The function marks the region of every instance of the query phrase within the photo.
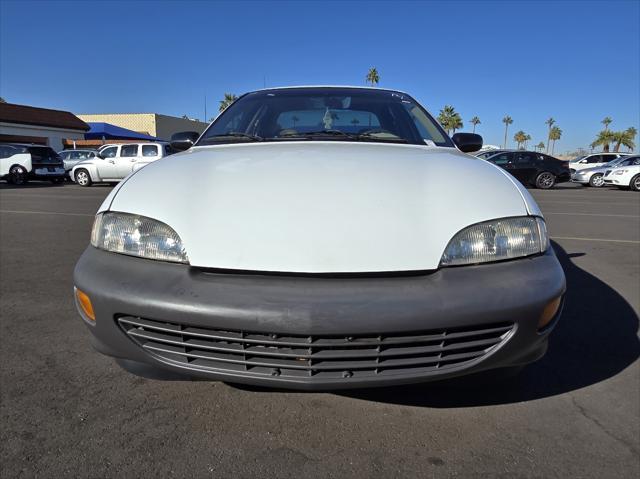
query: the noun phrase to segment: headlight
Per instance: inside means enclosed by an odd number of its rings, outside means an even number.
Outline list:
[[[91,244],[95,247],[107,251],[157,260],[184,263],[188,263],[188,258],[179,236],[172,228],[165,224],[156,220],[142,216],[132,214],[107,212],[96,215],[91,234]]]
[[[626,173],[628,171],[626,170],[617,170],[612,173],[616,175],[621,175]]]
[[[473,225],[464,229],[456,234],[447,246],[441,260],[441,266],[452,266],[473,264],[497,261],[527,256],[544,252],[549,246],[549,241],[545,223],[543,219],[538,217],[515,217],[493,220]]]

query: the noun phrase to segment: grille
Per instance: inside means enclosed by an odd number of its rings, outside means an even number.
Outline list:
[[[129,337],[150,354],[172,363],[193,369],[234,372],[239,374],[321,379],[360,378],[399,374],[427,374],[474,361],[486,355],[507,339],[514,323],[503,323],[464,328],[432,330],[414,333],[345,336],[327,335],[312,336],[235,331],[198,327],[121,315],[116,320]]]

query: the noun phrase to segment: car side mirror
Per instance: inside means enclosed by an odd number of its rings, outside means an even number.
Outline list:
[[[193,146],[199,137],[201,135],[197,132],[191,131],[187,131],[185,132],[179,132],[172,135],[170,144],[171,148],[175,151],[183,151],[187,150]]]
[[[581,160],[578,162],[581,164],[586,164],[587,162],[587,160],[585,159]]]
[[[481,136],[477,134],[471,133],[457,133],[453,135],[452,140],[457,147],[463,152],[474,152],[480,150],[483,144],[483,140]]]
[[[105,157],[101,152],[97,152],[96,155],[97,157],[101,159],[105,159]]]

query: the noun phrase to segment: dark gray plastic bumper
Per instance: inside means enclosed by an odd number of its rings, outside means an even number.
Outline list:
[[[187,266],[142,259],[106,252],[88,246],[74,270],[74,284],[90,296],[97,319],[95,323],[86,320],[93,337],[92,343],[98,351],[114,357],[144,363],[184,374],[258,385],[315,390],[367,387],[426,381],[476,372],[487,369],[513,366],[535,361],[546,352],[548,334],[552,327],[537,332],[537,323],[545,304],[565,293],[564,273],[552,250],[540,256],[501,263],[443,269],[422,276],[333,278],[208,273]],[[114,318],[126,315],[199,327],[293,335],[354,335],[396,333],[486,325],[510,321],[516,325],[508,339],[480,360],[459,367],[447,368],[426,374],[396,374],[391,377],[322,379],[318,378],[287,378],[222,370],[209,371],[165,361],[146,351],[127,336]]]

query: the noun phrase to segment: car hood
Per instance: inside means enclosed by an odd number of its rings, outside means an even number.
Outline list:
[[[243,270],[318,273],[382,272],[436,269],[447,244],[458,231],[472,224],[495,218],[526,215],[537,207],[526,191],[518,187],[513,179],[494,165],[451,148],[432,148],[423,146],[336,142],[288,142],[225,145],[195,148],[154,162],[130,176],[105,202],[101,208],[147,216],[169,224],[182,239],[192,266]],[[525,199],[534,206],[528,209]]]

